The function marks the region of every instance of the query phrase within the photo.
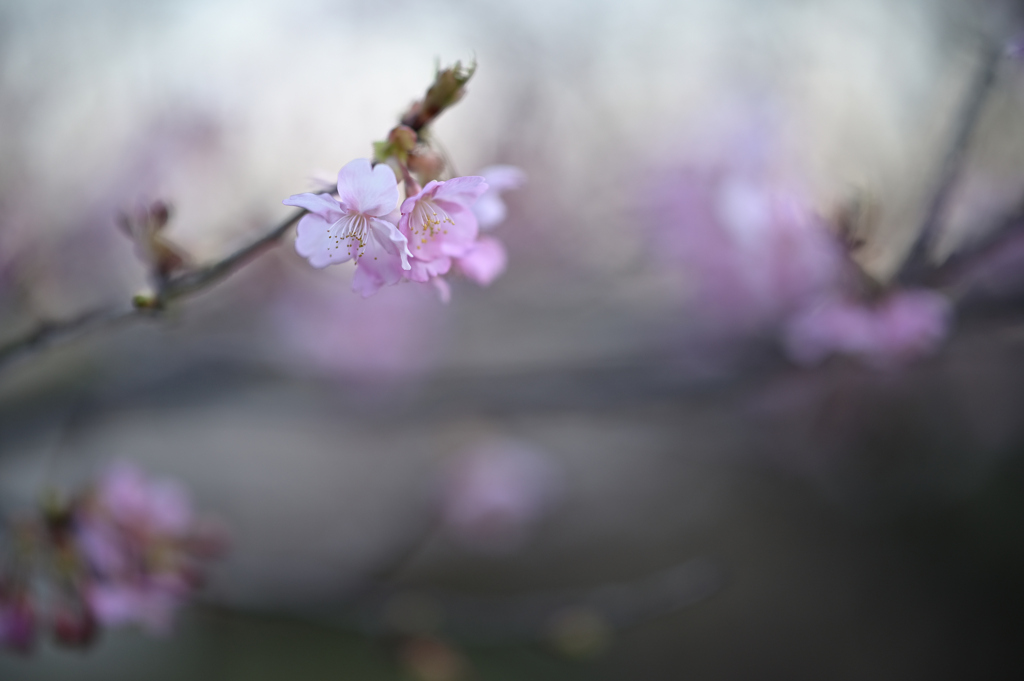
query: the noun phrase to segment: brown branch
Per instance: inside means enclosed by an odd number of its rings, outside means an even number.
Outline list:
[[[947,205],[962,170],[970,142],[988,98],[992,92],[999,66],[1004,56],[1004,51],[997,45],[986,45],[983,57],[983,62],[964,101],[951,142],[940,173],[938,182],[928,206],[919,231],[897,275],[897,280],[904,285],[916,282],[926,275],[929,267],[929,255]]]
[[[101,307],[64,320],[42,322],[29,332],[0,346],[0,370],[20,358],[101,329],[108,328],[130,321],[153,316],[169,303],[204,289],[221,280],[276,244],[285,233],[307,212],[303,208],[293,213],[269,231],[243,247],[223,258],[204,267],[184,272],[161,282],[156,300],[149,306],[137,306],[131,309],[116,307]]]

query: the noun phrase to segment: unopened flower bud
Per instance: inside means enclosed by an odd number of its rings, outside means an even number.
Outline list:
[[[399,125],[390,132],[388,138],[389,143],[397,149],[403,150],[408,153],[413,150],[418,142],[418,134],[411,128],[404,125]]]
[[[426,126],[444,110],[458,102],[465,93],[465,85],[472,76],[476,68],[476,63],[464,68],[460,62],[456,62],[455,66],[437,72],[434,84],[431,85],[423,99],[414,103],[403,117],[401,123],[416,131],[420,130]]]
[[[395,159],[403,166],[408,160],[410,152],[415,148],[418,142],[418,134],[408,126],[400,125],[391,130],[386,141],[380,141],[373,143],[374,153],[374,162],[391,164]]]
[[[165,238],[162,234],[170,218],[171,210],[164,201],[157,201],[144,208],[129,214],[121,214],[119,222],[120,228],[135,244],[138,255],[149,267],[158,280],[163,280],[173,273],[186,267],[187,259],[183,251]]]
[[[421,185],[428,182],[439,178],[444,170],[445,165],[444,161],[439,154],[425,146],[421,145],[414,149],[408,158],[408,167],[410,171],[417,174]]]

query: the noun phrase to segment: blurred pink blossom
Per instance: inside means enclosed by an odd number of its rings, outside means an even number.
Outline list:
[[[183,599],[188,594],[188,590],[157,582],[144,581],[137,583],[121,582],[93,584],[87,592],[87,598],[93,614],[98,622],[106,626],[118,626],[138,624],[151,634],[162,635],[169,633],[173,624],[175,614]]]
[[[405,236],[397,228],[398,187],[393,171],[385,163],[372,167],[368,159],[357,159],[348,163],[339,171],[337,186],[339,195],[337,199],[329,194],[296,194],[284,200],[283,204],[304,208],[310,212],[299,220],[295,250],[317,268],[355,260],[356,272],[352,282],[352,289],[366,298],[375,293],[383,286],[398,283],[402,277],[402,271],[411,268],[407,259],[411,256]]]
[[[834,354],[853,356],[877,365],[889,365],[931,353],[943,342],[949,331],[951,316],[951,305],[945,297],[928,289],[896,291],[874,305],[832,297],[796,315],[787,325],[784,336],[786,351],[790,358],[799,364],[814,365]]]
[[[492,440],[480,444],[463,453],[453,460],[445,472],[442,486],[441,515],[443,525],[453,538],[466,547],[486,552],[501,553],[515,550],[524,544],[530,533],[551,507],[560,488],[559,476],[552,462],[539,451],[514,441]]]
[[[188,531],[193,519],[190,503],[185,489],[177,482],[162,480],[150,480],[134,465],[124,462],[113,464],[98,486],[98,503],[103,505],[114,521],[120,525],[133,528],[141,534],[182,534]]]
[[[488,187],[473,206],[473,211],[476,216],[481,230],[489,230],[503,222],[507,216],[507,208],[501,197],[502,192],[521,188],[527,181],[526,173],[517,167],[509,165],[493,165],[482,170],[480,174],[487,182]]]
[[[473,281],[482,286],[488,286],[505,271],[507,264],[507,254],[504,246],[501,241],[493,237],[485,236],[477,240],[466,254],[455,260],[460,272]]]
[[[131,464],[122,462],[111,466],[85,501],[76,510],[74,520],[78,548],[89,567],[83,595],[91,613],[100,625],[115,626],[132,623],[139,624],[152,633],[168,632],[178,606],[193,591],[198,575],[197,559],[207,557],[220,541],[220,537],[195,521],[186,491],[175,482],[149,479]]]
[[[721,170],[690,171],[673,174],[661,187],[664,196],[657,202],[661,209],[661,255],[692,280],[696,304],[702,318],[721,331],[749,332],[773,326],[809,301],[840,285],[846,261],[840,246],[800,194],[748,172]]]

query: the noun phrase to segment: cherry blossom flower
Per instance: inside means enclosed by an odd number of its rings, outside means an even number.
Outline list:
[[[481,195],[473,206],[473,211],[476,216],[481,230],[489,230],[503,222],[507,216],[507,208],[501,197],[503,192],[520,188],[526,183],[527,178],[525,173],[520,168],[509,165],[494,165],[483,169],[480,174],[487,181],[488,189]]]
[[[517,549],[525,542],[530,532],[552,506],[560,486],[558,474],[550,459],[534,449],[514,441],[492,440],[480,444],[465,452],[452,461],[443,480],[441,516],[445,529],[462,545],[485,552],[502,553]]]
[[[837,298],[830,298],[796,316],[787,324],[784,340],[787,353],[793,361],[805,365],[814,365],[834,354],[853,356],[881,366],[891,365],[933,352],[949,333],[952,306],[944,296],[927,289],[899,291],[874,305]]]
[[[296,194],[284,200],[283,204],[304,208],[310,212],[299,221],[297,228],[296,251],[317,268],[353,260],[356,264],[356,272],[352,282],[353,290],[367,298],[383,286],[397,284],[402,278],[402,271],[411,269],[408,260],[411,255],[406,238],[396,227],[398,214],[396,210],[399,196],[397,184],[393,171],[384,163],[373,167],[368,159],[357,159],[348,163],[339,171],[337,184],[338,198],[325,194]]]
[[[416,194],[406,199],[402,204],[399,228],[408,240],[414,259],[427,262],[461,256],[468,252],[476,239],[478,232],[477,220],[471,209],[476,200],[488,187],[483,177],[467,176],[444,181],[431,181]],[[411,270],[410,277],[415,281],[426,281],[424,269]]]

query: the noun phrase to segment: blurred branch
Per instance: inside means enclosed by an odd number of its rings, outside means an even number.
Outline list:
[[[303,209],[299,209],[264,235],[222,259],[205,267],[185,272],[169,280],[163,290],[163,302],[172,301],[205,288],[224,278],[276,244],[285,233],[307,212]]]
[[[101,329],[113,327],[128,321],[155,316],[169,303],[204,289],[220,281],[276,244],[280,239],[307,211],[301,209],[294,212],[266,233],[227,256],[204,267],[187,271],[162,281],[155,298],[131,309],[104,307],[92,310],[65,320],[41,322],[31,331],[0,346],[0,370],[17,359]]]
[[[897,275],[899,283],[908,284],[918,281],[927,274],[929,254],[951,195],[962,170],[970,142],[985,104],[992,90],[1004,52],[999,44],[985,44],[982,64],[963,103],[949,148],[946,155],[937,184],[916,237]]]

